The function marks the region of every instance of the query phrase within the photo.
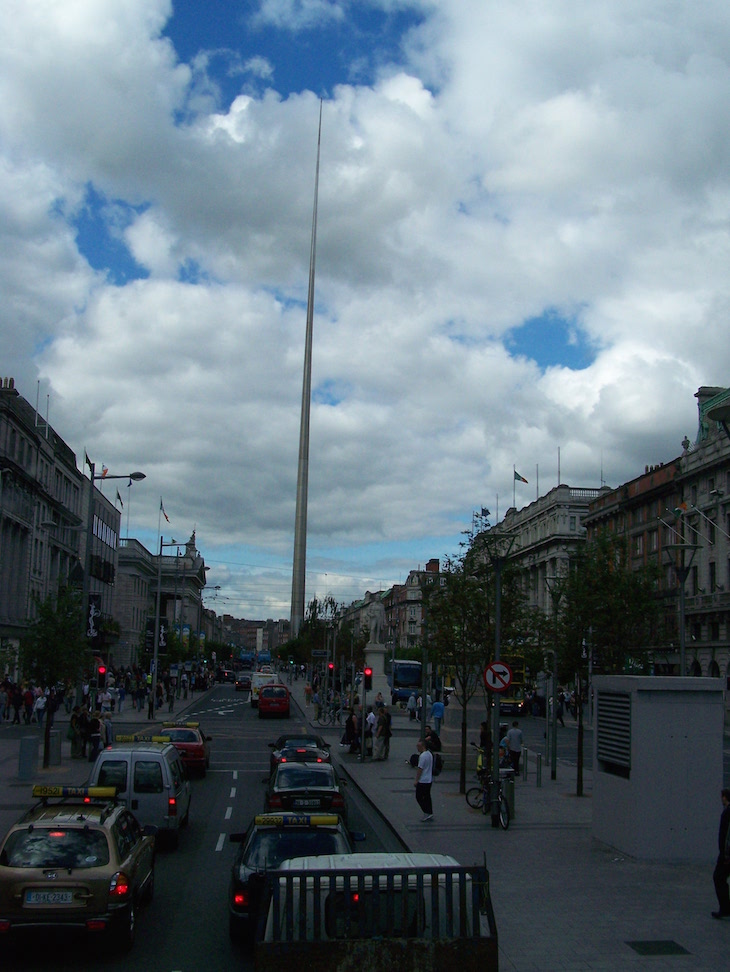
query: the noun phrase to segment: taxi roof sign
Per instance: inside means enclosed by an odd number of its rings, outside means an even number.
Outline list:
[[[163,728],[190,728],[197,729],[201,726],[199,722],[163,722]]]
[[[94,786],[90,787],[74,786],[34,785],[32,789],[32,796],[37,799],[58,798],[107,799],[115,799],[117,791],[115,786]]]
[[[134,734],[117,734],[115,737],[115,743],[144,743],[148,742],[161,743],[171,743],[170,736],[160,735],[155,735],[139,733]]]
[[[340,822],[339,816],[335,814],[268,813],[255,816],[253,825],[260,827],[314,826],[337,826]]]

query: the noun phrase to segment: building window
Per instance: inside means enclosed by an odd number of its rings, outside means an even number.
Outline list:
[[[711,593],[715,591],[716,585],[716,566],[714,562],[709,562],[709,592]]]
[[[655,553],[658,548],[658,532],[655,530],[649,534],[649,547],[650,551]]]
[[[575,532],[577,525],[577,520],[575,515],[571,515],[569,519],[569,527],[570,531]]]
[[[714,544],[716,539],[716,525],[714,522],[710,522],[707,524],[708,540],[711,544]]]
[[[641,556],[643,553],[643,534],[638,534],[634,539],[634,552],[636,556]]]
[[[712,621],[710,624],[710,640],[715,641],[719,641],[720,635],[720,627],[718,621]]]
[[[691,570],[691,587],[693,596],[696,596],[699,592],[698,566],[694,565]]]

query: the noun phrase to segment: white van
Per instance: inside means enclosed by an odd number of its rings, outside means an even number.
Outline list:
[[[255,671],[251,677],[251,684],[250,703],[252,708],[257,708],[260,690],[266,685],[279,683],[279,679],[277,675],[270,671]]]
[[[167,836],[172,846],[177,846],[179,829],[188,824],[191,795],[191,788],[187,772],[177,749],[170,742],[118,743],[101,751],[97,757],[87,785],[116,787],[118,800],[124,802],[143,826],[150,824],[157,826],[160,837]]]

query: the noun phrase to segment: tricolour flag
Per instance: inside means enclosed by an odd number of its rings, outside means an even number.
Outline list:
[[[528,480],[515,471],[514,472],[514,477],[515,481],[519,481],[527,484]]]
[[[168,516],[167,516],[161,497],[160,506],[160,510],[162,513],[165,519],[169,524],[170,521]]]
[[[106,477],[108,473],[108,467],[103,464],[102,465],[102,478]]]

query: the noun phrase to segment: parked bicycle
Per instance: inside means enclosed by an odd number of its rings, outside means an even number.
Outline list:
[[[485,751],[472,742],[471,744],[477,751],[477,766],[476,775],[480,785],[468,788],[465,795],[468,805],[474,809],[481,809],[483,814],[487,815],[491,811],[492,798],[491,794],[493,779],[485,767]],[[499,819],[502,829],[508,829],[510,821],[510,814],[509,805],[504,790],[503,782],[500,777],[498,784]]]

